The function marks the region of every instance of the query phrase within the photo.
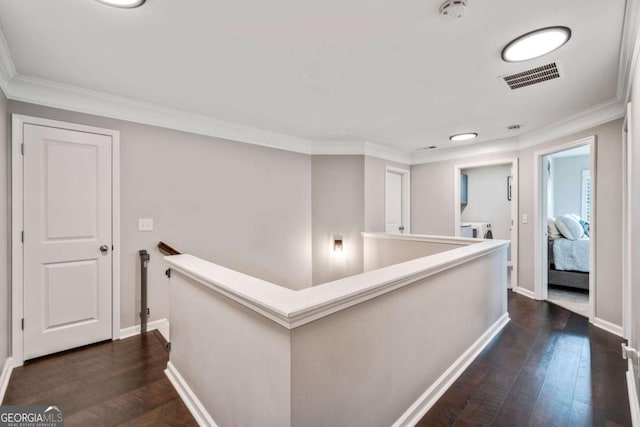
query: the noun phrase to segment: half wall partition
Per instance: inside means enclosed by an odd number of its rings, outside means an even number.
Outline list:
[[[295,291],[234,271],[190,255],[178,255],[165,258],[171,267],[170,320],[172,348],[167,374],[201,425],[236,426],[381,426],[414,425],[507,322],[507,253],[508,241],[364,233],[364,273],[317,286]]]

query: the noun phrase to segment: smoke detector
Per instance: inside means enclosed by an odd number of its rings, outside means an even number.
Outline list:
[[[446,21],[451,21],[459,19],[463,17],[465,13],[467,8],[468,0],[448,0],[440,6],[439,12],[442,18]]]

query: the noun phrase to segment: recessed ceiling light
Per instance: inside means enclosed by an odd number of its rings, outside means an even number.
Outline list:
[[[477,138],[479,134],[475,133],[460,133],[462,134],[451,135],[449,139],[454,142],[458,142],[471,140]]]
[[[95,0],[100,3],[111,6],[115,7],[124,8],[135,8],[140,6],[144,4],[146,0]]]
[[[509,43],[502,51],[502,59],[507,62],[521,62],[539,57],[549,53],[561,47],[571,39],[571,31],[568,27],[560,26],[541,28],[518,37]]]

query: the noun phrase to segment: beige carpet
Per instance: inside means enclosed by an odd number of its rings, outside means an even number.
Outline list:
[[[549,287],[548,294],[548,301],[558,305],[580,315],[587,317],[589,316],[589,297],[588,293],[578,290],[571,290],[570,288],[554,287]]]

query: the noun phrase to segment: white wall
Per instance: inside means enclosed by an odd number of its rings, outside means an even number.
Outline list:
[[[291,370],[290,331],[258,313],[174,271],[171,280],[171,332],[172,348],[169,359],[219,426],[260,426],[289,427],[291,408]]]
[[[7,110],[7,99],[0,89],[0,371],[10,353],[11,322],[10,317],[9,267],[8,269],[9,255],[8,244],[10,225],[8,219],[8,197],[9,193],[8,189],[10,164],[9,159],[10,136],[9,135],[9,120]]]
[[[554,158],[552,162],[553,204],[553,217],[557,217],[565,214],[574,214],[581,215],[582,205],[582,171],[590,169],[590,155],[580,155]]]
[[[493,234],[495,239],[511,240],[511,203],[507,198],[507,178],[511,173],[511,164],[467,169],[461,171],[468,176],[468,204],[461,207],[461,222],[488,222],[492,224]]]
[[[362,231],[385,232],[385,192],[386,166],[392,166],[409,170],[410,166],[373,157],[356,155],[343,156],[335,155],[313,155],[312,160],[312,204],[313,280],[314,285],[338,279],[362,272],[363,262]],[[344,237],[344,254],[334,254],[331,250],[332,237],[337,234]]]
[[[171,361],[219,426],[389,426],[406,414],[404,426],[419,416],[419,410],[445,390],[451,380],[507,321],[506,262],[507,245],[498,241],[462,245],[459,239],[438,242],[458,247],[448,254],[442,253],[316,287],[293,291],[240,274],[188,255],[172,258],[171,297]],[[424,251],[402,236],[409,245],[401,251],[411,258]]]
[[[519,158],[519,270],[518,285],[533,292],[534,285],[534,156],[536,151],[560,145],[593,135],[597,136],[597,171],[598,175],[597,202],[597,257],[596,317],[618,325],[622,325],[621,246],[622,160],[621,156],[622,120],[618,119],[583,131],[522,150],[473,157],[473,162]],[[412,232],[420,234],[454,235],[453,207],[454,165],[469,163],[470,159],[459,159],[412,166]],[[523,224],[521,220],[525,213],[529,218],[528,224]]]
[[[392,237],[387,238],[378,236],[374,237],[364,236],[363,240],[364,270],[366,272],[405,262],[411,260],[443,252],[465,246],[466,243],[455,244],[450,242],[445,242],[399,239]]]
[[[392,425],[477,339],[507,311],[506,296],[506,247],[502,249],[378,297],[306,324],[291,331],[292,426],[373,426],[386,427]]]
[[[312,208],[313,284],[319,284],[356,274],[361,273],[363,268],[362,241],[361,233],[364,229],[364,156],[328,156],[320,155],[312,157]],[[334,253],[332,249],[333,235],[341,235],[343,239],[343,253]]]
[[[139,323],[139,249],[147,249],[151,255],[149,267],[149,304],[152,320],[168,317],[168,280],[164,274],[166,267],[156,246],[161,239],[181,251],[191,253],[233,269],[295,289],[311,286],[311,172],[310,156],[160,128],[66,111],[14,101],[9,101],[9,112],[119,130],[121,134],[121,261],[121,328]],[[141,217],[154,217],[154,232],[137,232],[137,220]]]
[[[384,231],[384,189],[385,167],[403,165],[363,156],[311,156],[256,146],[14,101],[9,101],[7,112],[120,130],[121,136],[121,221],[122,227],[121,328],[139,323],[139,249],[147,249],[151,255],[149,267],[149,304],[152,321],[168,316],[168,281],[164,274],[165,266],[155,246],[161,239],[181,251],[191,253],[225,266],[293,289],[297,289],[362,272],[362,243],[360,234],[368,222],[370,231]],[[344,235],[345,254],[335,259],[329,252],[332,234]],[[137,218],[154,217],[154,232],[137,232]],[[313,249],[314,259],[312,264],[312,235],[316,245]]]

